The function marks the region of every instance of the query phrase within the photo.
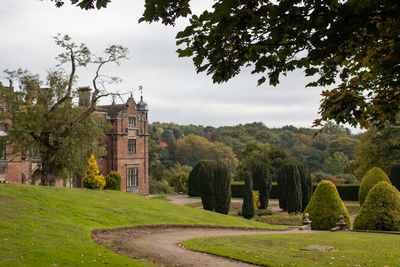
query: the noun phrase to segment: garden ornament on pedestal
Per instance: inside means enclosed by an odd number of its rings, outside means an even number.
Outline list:
[[[347,223],[344,220],[344,216],[342,215],[339,216],[339,220],[336,224],[337,226],[329,230],[332,231],[346,231],[346,227]]]
[[[312,221],[310,220],[309,219],[309,215],[310,214],[306,213],[305,212],[304,219],[302,222],[303,227],[302,225],[299,229],[300,230],[311,230],[311,225]]]

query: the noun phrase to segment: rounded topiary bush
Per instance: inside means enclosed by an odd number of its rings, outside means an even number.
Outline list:
[[[304,212],[309,214],[309,218],[312,222],[310,227],[314,230],[328,230],[336,226],[336,224],[339,220],[339,216],[343,214],[344,219],[347,224],[346,228],[351,228],[350,216],[343,202],[340,197],[336,188],[334,184],[327,180],[325,180],[319,183],[308,204]]]
[[[378,183],[382,181],[386,181],[387,183],[391,184],[390,180],[386,174],[381,168],[377,167],[373,167],[366,173],[362,180],[358,194],[358,198],[359,200],[360,206],[362,206],[370,190]]]
[[[359,213],[354,222],[354,229],[363,230],[370,230],[393,231],[400,231],[400,193],[395,187],[382,180],[371,189]]]
[[[108,175],[105,177],[106,185],[104,188],[105,189],[109,189],[114,190],[121,191],[121,177],[119,173],[115,171],[110,171]]]

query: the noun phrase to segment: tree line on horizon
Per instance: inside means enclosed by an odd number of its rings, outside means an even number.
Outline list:
[[[266,145],[274,158],[289,158],[305,165],[311,169],[315,183],[326,178],[336,183],[359,183],[358,177],[363,177],[367,170],[374,164],[386,170],[397,160],[398,150],[394,149],[400,142],[397,134],[399,130],[396,125],[389,125],[382,131],[370,130],[364,133],[352,134],[349,129],[331,122],[327,123],[317,135],[313,137],[318,130],[304,127],[286,126],[279,128],[270,128],[260,122],[218,127],[195,125],[181,125],[173,123],[167,123],[153,122],[149,127],[150,140],[149,144],[150,174],[153,180],[160,181],[166,180],[175,175],[189,172],[192,167],[200,160],[215,160],[228,165],[235,180],[242,180],[240,173],[240,167],[246,156],[246,148],[250,144],[261,146]],[[278,168],[279,162],[272,161],[271,171],[274,181],[274,168]]]

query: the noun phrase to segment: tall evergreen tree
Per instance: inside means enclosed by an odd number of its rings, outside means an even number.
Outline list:
[[[269,176],[268,166],[267,162],[259,160],[253,162],[252,165],[251,174],[252,172],[254,190],[257,190],[259,193],[260,209],[266,209],[268,206],[269,195],[271,190],[272,185],[272,181],[270,175]]]
[[[286,171],[287,175],[286,180],[288,184],[287,185],[288,196],[287,197],[287,209],[288,213],[302,212],[302,192],[301,179],[299,169],[299,165],[297,164],[288,164],[287,167]]]
[[[279,176],[277,181],[279,196],[279,208],[280,208],[285,211],[287,210],[287,203],[288,189],[287,185],[286,164],[280,167]]]
[[[219,213],[228,214],[230,206],[231,198],[231,178],[229,174],[229,171],[226,165],[221,164],[217,164],[216,168],[214,170],[214,181],[213,186],[214,184],[215,204],[215,211]]]
[[[254,202],[253,195],[253,180],[249,171],[247,171],[245,177],[245,192],[243,200],[242,211],[242,215],[244,218],[251,219],[255,214]]]
[[[302,211],[304,211],[308,204],[311,198],[313,191],[313,185],[310,170],[307,166],[306,166],[302,164],[299,167],[299,171],[301,183],[302,201]]]
[[[218,164],[214,161],[208,160],[204,160],[199,162],[199,168],[198,172],[200,188],[200,194],[202,202],[203,208],[207,210],[212,211],[215,209],[215,202],[216,204],[214,189],[214,182],[215,170]]]

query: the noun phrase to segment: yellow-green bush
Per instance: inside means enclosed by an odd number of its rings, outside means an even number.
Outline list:
[[[83,178],[82,182],[84,187],[92,189],[103,189],[106,184],[106,182],[104,176],[100,174],[100,172],[98,168],[98,165],[93,154],[91,156],[88,161],[88,165],[86,174]]]
[[[312,222],[310,227],[314,230],[328,230],[336,226],[336,224],[339,220],[339,216],[343,215],[345,220],[347,224],[346,228],[351,228],[350,216],[342,200],[341,199],[335,186],[333,183],[327,180],[324,180],[319,183],[308,204],[304,212],[309,214],[309,218]]]
[[[366,173],[362,180],[358,194],[358,198],[359,200],[360,206],[362,206],[369,192],[375,185],[381,181],[384,181],[390,184],[391,184],[390,180],[386,174],[381,168],[377,167],[373,167]]]
[[[257,191],[253,191],[253,196],[254,206],[256,209],[260,208],[261,203],[260,205],[259,195],[259,191],[255,190]]]
[[[359,213],[354,222],[354,229],[363,230],[371,230],[394,231],[400,231],[400,192],[393,186],[382,180],[371,189]]]

